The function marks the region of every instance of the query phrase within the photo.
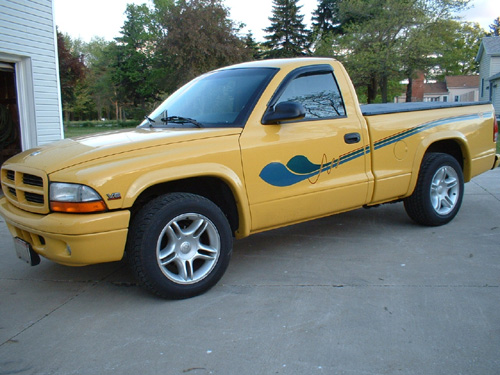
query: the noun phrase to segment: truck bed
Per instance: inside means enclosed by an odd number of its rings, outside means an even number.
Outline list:
[[[462,107],[488,104],[492,103],[488,101],[484,101],[480,102],[421,102],[399,103],[371,104],[360,105],[363,116],[371,116],[395,113],[418,111],[449,108],[456,107]]]

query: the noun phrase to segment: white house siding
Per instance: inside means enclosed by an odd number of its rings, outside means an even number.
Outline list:
[[[23,149],[45,144],[62,138],[63,134],[57,52],[57,43],[53,13],[53,5],[52,0],[0,0],[0,61],[16,63],[16,74]]]
[[[496,112],[496,116],[500,115],[500,78],[492,81],[488,82],[488,87],[491,86],[491,98],[489,97],[490,93],[489,92],[489,88],[487,95],[486,100],[491,100]],[[500,71],[500,56],[491,56],[490,63],[490,77],[497,75]]]
[[[498,118],[500,115],[500,78],[490,82],[493,86],[492,91],[492,103],[495,109],[496,115]]]
[[[490,63],[489,77],[493,76],[499,73],[500,73],[500,56],[491,56]]]
[[[488,79],[491,75],[489,74],[490,70],[490,59],[488,58],[483,57],[480,61],[480,68],[479,66],[480,74],[480,88],[479,93],[481,102],[482,101],[489,100],[489,91],[485,88],[489,87],[489,84]]]
[[[459,100],[457,101],[462,102],[470,102],[479,101],[479,90],[477,89],[465,88],[449,88],[449,101],[455,101],[456,97],[458,96]]]

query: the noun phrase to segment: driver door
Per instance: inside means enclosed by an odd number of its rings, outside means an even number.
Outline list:
[[[367,202],[369,183],[368,137],[352,105],[346,106],[339,89],[332,67],[328,65],[318,65],[297,69],[289,74],[277,90],[270,103],[270,108],[281,102],[300,102],[305,109],[306,115],[302,120],[274,125],[247,124],[240,139],[245,180],[252,219],[251,231],[255,232],[309,219],[360,206]]]

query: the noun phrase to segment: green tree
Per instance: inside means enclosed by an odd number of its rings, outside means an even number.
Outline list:
[[[470,0],[352,0],[341,2],[339,6],[340,20],[346,24],[343,28],[345,33],[335,38],[334,42],[338,47],[338,58],[344,61],[355,81],[355,85],[365,87],[368,102],[374,102],[379,92],[383,103],[389,101],[389,84],[391,80],[398,80],[405,77],[410,78],[419,70],[430,69],[433,55],[439,53],[440,45],[438,41],[443,35],[443,29],[446,25],[445,21],[453,19],[453,14],[465,8]]]
[[[66,121],[72,120],[72,108],[76,102],[76,92],[77,86],[82,84],[85,78],[86,68],[83,61],[84,60],[83,55],[76,53],[71,50],[71,39],[58,31],[57,34],[57,40],[61,94],[64,117]]]
[[[390,78],[398,73],[400,62],[398,58],[405,26],[412,22],[413,0],[353,0],[348,3],[341,3],[342,18],[354,18],[358,21],[348,24],[345,28],[345,34],[338,39],[341,53],[340,57],[345,63],[354,79],[355,85],[366,87],[366,95],[369,103],[374,102],[380,87],[382,102],[388,102],[388,85]]]
[[[164,84],[164,88],[167,92],[171,92],[182,84],[205,72],[227,65],[250,60],[253,52],[246,48],[244,41],[238,37],[239,28],[229,19],[227,9],[222,4],[221,0],[178,0],[175,4],[171,4],[159,14],[159,20],[165,36],[159,43],[158,50],[162,55],[163,60],[171,69]]]
[[[83,52],[87,69],[86,81],[89,89],[89,95],[91,96],[93,104],[93,118],[101,119],[102,118],[113,118],[114,110],[117,104],[117,84],[113,81],[114,73],[114,65],[116,60],[117,50],[116,42],[109,42],[101,38],[95,37],[88,43],[83,46]]]
[[[135,117],[143,116],[150,108],[150,104],[159,100],[162,90],[161,78],[163,71],[161,64],[156,63],[158,43],[163,36],[163,32],[156,21],[154,12],[145,4],[140,5],[128,4],[125,14],[127,18],[122,28],[120,37],[116,38],[116,47],[113,51],[114,61],[111,67],[113,72],[112,79],[115,85],[118,102],[123,106],[131,108],[139,108],[141,113]]]
[[[318,0],[318,4],[316,9],[313,13],[312,21],[312,29],[311,40],[315,56],[331,56],[335,54],[333,40],[334,35],[343,34],[342,27],[339,17],[339,4],[341,0]]]
[[[500,36],[500,17],[497,17],[493,22],[493,23],[489,25],[490,31],[488,34],[490,36]]]
[[[262,59],[264,54],[263,52],[260,44],[256,42],[251,32],[249,32],[246,36],[244,40],[245,45],[247,50],[248,50],[251,55],[253,60],[258,60]]]
[[[265,58],[277,58],[288,57],[305,56],[310,54],[309,47],[309,41],[310,33],[305,27],[303,20],[304,16],[300,12],[302,7],[298,5],[298,0],[273,0],[273,14],[269,19],[272,25],[263,30],[268,34],[264,37],[267,41],[263,44],[268,48]]]
[[[479,68],[478,64],[475,60],[482,38],[486,36],[485,31],[476,23],[470,23],[466,22],[462,23],[455,21],[448,21],[446,31],[440,40],[440,45],[436,53],[436,65],[433,69],[435,78],[441,80],[447,75],[465,75],[478,74]]]

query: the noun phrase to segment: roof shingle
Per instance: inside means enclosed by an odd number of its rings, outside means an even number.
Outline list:
[[[445,79],[446,84],[448,88],[478,88],[480,84],[480,79],[478,75],[463,75],[461,76],[446,76]]]

